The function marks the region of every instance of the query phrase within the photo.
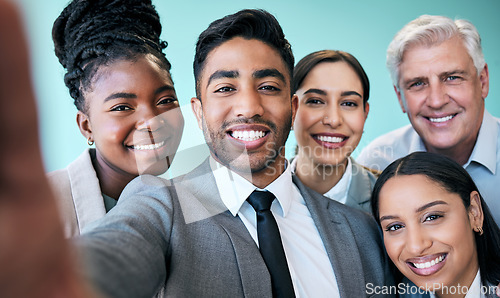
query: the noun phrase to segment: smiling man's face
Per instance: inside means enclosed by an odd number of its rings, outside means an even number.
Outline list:
[[[264,174],[273,180],[281,173],[285,161],[283,147],[290,131],[298,100],[290,95],[290,77],[284,62],[277,51],[259,40],[236,37],[223,43],[210,52],[201,74],[200,85],[201,100],[194,97],[191,102],[193,110],[197,118],[199,126],[203,130],[206,141],[214,158],[222,164],[239,173],[250,173],[254,176]]]
[[[488,95],[489,79],[487,66],[478,74],[473,62],[460,38],[455,37],[435,46],[415,45],[406,50],[400,69],[401,76],[399,82],[400,89],[396,91],[404,112],[406,112],[412,125],[423,140],[428,151],[447,155],[457,161],[456,156],[465,155],[462,159],[467,160],[474,146],[483,117],[484,109],[484,98]]]

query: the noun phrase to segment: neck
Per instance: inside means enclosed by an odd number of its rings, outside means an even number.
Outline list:
[[[231,170],[250,182],[255,186],[261,189],[263,189],[273,182],[275,180],[285,171],[286,163],[286,159],[283,157],[278,157],[271,163],[267,164],[261,169],[249,171],[240,171],[236,168],[230,168]]]
[[[297,162],[295,172],[298,178],[308,187],[319,193],[323,194],[327,192],[337,184],[345,173],[347,165],[347,159],[340,163],[335,165],[327,165],[315,163],[314,160],[299,151],[299,155],[297,157]]]
[[[437,148],[433,148],[429,146],[425,145],[428,152],[440,154],[448,157],[452,159],[460,165],[462,166],[466,164],[468,161],[471,155],[475,145],[475,142],[471,144],[460,144],[461,146],[457,148],[441,149]]]
[[[473,266],[477,269],[475,270],[468,270],[470,271],[467,275],[466,280],[468,280],[468,282],[460,283],[457,284],[459,285],[451,286],[446,287],[448,288],[444,288],[441,290],[436,290],[436,294],[435,292],[436,297],[441,298],[462,298],[466,296],[468,291],[468,289],[470,289],[479,269],[476,264],[476,266]],[[476,296],[472,296],[470,297],[474,297]]]
[[[102,157],[96,149],[96,156],[92,159],[94,168],[96,172],[101,190],[101,192],[112,198],[118,199],[122,191],[128,183],[136,177],[117,168],[107,163]]]

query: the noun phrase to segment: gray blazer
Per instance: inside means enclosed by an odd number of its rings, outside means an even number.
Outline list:
[[[105,294],[111,297],[152,297],[162,286],[166,297],[272,297],[270,277],[257,246],[239,217],[234,217],[225,207],[219,197],[214,177],[207,160],[197,168],[183,177],[170,181],[147,175],[136,178],[124,190],[118,204],[104,217],[93,224],[78,241],[84,256],[83,262],[89,279]],[[374,220],[365,213],[326,198],[304,186],[298,179],[294,178],[321,236],[336,276],[339,289],[342,297],[364,297],[367,282],[377,286],[393,285],[393,280],[388,268],[380,231]]]

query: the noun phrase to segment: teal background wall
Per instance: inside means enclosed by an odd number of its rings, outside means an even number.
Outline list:
[[[500,20],[500,0],[422,0],[418,1],[392,0],[323,1],[317,0],[302,1],[290,0],[221,0],[203,1],[181,0],[177,1],[153,0],[159,12],[163,27],[162,39],[168,41],[169,45],[165,52],[173,66],[172,73],[186,122],[183,138],[176,159],[168,176],[174,176],[187,172],[202,161],[208,154],[201,132],[197,126],[189,104],[190,98],[195,95],[192,68],[195,42],[199,34],[214,20],[244,8],[263,8],[274,14],[282,26],[286,36],[291,43],[297,61],[309,53],[320,49],[337,49],[347,51],[356,56],[364,67],[370,79],[371,87],[370,102],[371,108],[365,127],[365,133],[354,156],[375,137],[409,123],[407,116],[400,111],[385,64],[385,51],[394,34],[406,23],[423,14],[439,14],[454,18],[465,18],[474,23],[482,36],[484,53],[490,72],[490,92],[486,102],[487,109],[496,117],[500,117]],[[80,134],[76,124],[76,111],[63,80],[64,71],[54,55],[51,34],[52,23],[67,4],[68,0],[18,0],[24,17],[31,51],[33,77],[40,115],[40,127],[43,155],[47,171],[63,168],[78,156],[87,146],[85,138]],[[295,142],[292,132],[287,144],[287,157],[292,156]]]

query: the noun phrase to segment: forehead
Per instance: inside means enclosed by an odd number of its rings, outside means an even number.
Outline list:
[[[309,86],[316,85],[324,85],[326,89],[327,87],[342,88],[342,87],[349,88],[362,88],[360,78],[351,66],[347,63],[343,61],[338,61],[336,62],[322,62],[314,66],[306,76],[300,88],[302,89]]]
[[[237,72],[241,76],[250,75],[259,70],[268,69],[277,69],[285,78],[285,82],[288,86],[290,80],[290,76],[287,70],[285,63],[277,50],[257,39],[247,39],[240,37],[235,37],[214,48],[207,56],[204,67],[201,73],[201,81],[202,87],[206,86],[209,77],[216,72],[221,70]]]
[[[158,63],[156,58],[151,55],[142,55],[134,59],[120,59],[113,62],[108,65],[99,67],[92,81],[95,86],[105,83],[123,83],[131,86],[136,85],[140,86],[139,79],[147,80],[154,77],[173,85],[169,72]]]
[[[438,44],[431,45],[419,44],[410,45],[405,51],[403,57],[400,67],[401,73],[406,76],[409,73],[426,71],[433,72],[443,72],[453,70],[465,70],[474,66],[473,61],[468,52],[462,39],[458,37],[454,37]]]
[[[459,195],[448,191],[439,183],[431,179],[424,175],[418,174],[413,175],[403,175],[390,178],[381,189],[379,206],[381,216],[384,213],[392,213],[393,210],[403,210],[410,213],[422,206],[433,201],[440,200],[445,202],[454,208],[464,207],[461,199]]]

